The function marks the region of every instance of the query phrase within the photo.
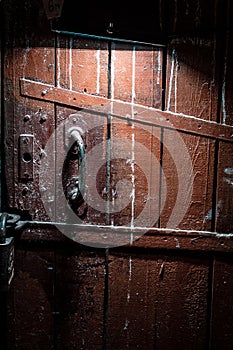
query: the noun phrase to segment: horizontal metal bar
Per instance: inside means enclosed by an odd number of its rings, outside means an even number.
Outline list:
[[[52,85],[21,78],[20,81],[20,87],[21,95],[32,98],[76,108],[87,109],[94,113],[98,113],[100,115],[110,115],[116,118],[122,119],[124,121],[144,124],[159,127],[176,130],[210,138],[233,142],[233,126],[221,124],[212,121],[200,119],[193,116],[191,116],[163,111],[150,107],[117,100],[109,100],[107,98],[56,87]]]
[[[59,35],[64,35],[80,37],[96,40],[102,40],[106,41],[115,42],[124,43],[132,45],[148,46],[152,47],[152,46],[158,49],[162,49],[166,47],[166,45],[157,43],[149,42],[138,41],[134,40],[117,38],[105,36],[101,36],[88,34],[73,32],[62,30],[55,29],[51,29],[51,31]]]
[[[17,225],[26,227],[27,225],[46,226],[56,226],[57,228],[62,227],[67,227],[75,229],[79,229],[81,231],[92,232],[94,233],[102,231],[112,233],[118,233],[127,234],[131,232],[140,234],[144,232],[148,235],[162,234],[163,235],[174,236],[174,235],[194,237],[200,236],[211,237],[219,237],[223,238],[224,237],[233,239],[233,233],[226,234],[222,233],[207,231],[193,230],[171,229],[168,228],[144,227],[116,226],[106,225],[81,224],[75,224],[63,222],[43,221],[33,221],[27,220],[29,221],[19,220]]]

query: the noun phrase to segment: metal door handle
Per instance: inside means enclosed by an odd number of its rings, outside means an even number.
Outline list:
[[[68,198],[72,200],[76,199],[81,196],[83,197],[85,189],[85,147],[82,135],[80,130],[74,127],[68,130],[68,134],[71,145],[71,146],[75,143],[77,144],[78,156],[78,175],[77,182],[76,187],[77,185],[77,192],[76,190],[77,195],[72,198],[72,194],[70,194],[70,198]]]

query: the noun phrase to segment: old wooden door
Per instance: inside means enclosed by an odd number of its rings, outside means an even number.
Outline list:
[[[155,1],[155,17],[151,16],[149,7],[141,8],[142,23],[138,14],[131,18],[135,10],[114,9],[127,36],[133,41],[136,29],[130,31],[127,26],[136,24],[140,42],[112,40],[95,36],[95,20],[101,31],[102,20],[108,17],[110,9],[93,5],[88,29],[91,35],[83,36],[75,34],[76,14],[80,17],[80,8],[65,9],[72,18],[73,32],[61,30],[69,21],[49,23],[41,0],[26,1],[1,0],[2,28],[2,96],[4,172],[2,190],[3,210],[19,214],[27,223],[21,231],[15,233],[15,277],[7,298],[7,349],[38,349],[110,349],[162,349],[232,349],[233,331],[232,269],[233,182],[232,67],[232,6],[230,0],[189,0]],[[148,44],[141,43],[151,30],[156,32],[156,40]],[[147,24],[146,16],[157,24],[142,32]],[[86,24],[84,14],[81,23]]]

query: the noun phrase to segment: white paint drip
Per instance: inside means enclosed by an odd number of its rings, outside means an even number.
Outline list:
[[[226,178],[224,178],[224,182],[225,182],[230,185],[233,186],[233,180]]]
[[[162,52],[158,51],[158,64],[157,79],[157,85],[161,84],[160,83],[160,82],[162,71],[161,57],[161,53]]]
[[[174,82],[175,88],[175,114],[177,111],[177,93],[178,85],[177,87],[178,75],[178,71],[179,67],[177,54],[175,54],[175,68],[176,66],[175,71],[175,84]]]
[[[127,330],[128,329],[129,321],[127,319],[125,322],[124,330]]]
[[[180,248],[180,244],[178,238],[175,237],[174,239],[176,243],[176,248]]]
[[[132,277],[132,258],[130,255],[129,262],[129,274],[128,287],[127,298],[127,302],[129,302],[131,296],[130,293],[130,284]]]
[[[115,75],[115,62],[116,58],[115,53],[114,47],[115,49],[115,45],[113,42],[112,47],[112,52],[111,69],[111,99],[114,99],[114,91]]]
[[[225,75],[226,73],[224,68],[224,80],[222,86],[222,106],[223,120],[223,124],[226,124],[226,117],[227,119],[226,110],[226,105],[225,96],[226,88]]]
[[[136,60],[136,53],[135,46],[133,46],[132,55],[132,101],[131,99],[132,104],[133,104],[136,97],[135,88],[135,70],[136,62],[135,64]]]
[[[204,223],[206,223],[208,221],[212,220],[212,209],[210,209],[208,213],[205,215],[204,219]]]
[[[172,91],[173,85],[173,80],[175,76],[175,78],[175,112],[176,114],[177,106],[177,102],[176,104],[177,98],[177,86],[178,68],[179,68],[177,55],[175,49],[172,52],[172,59],[170,77],[169,84],[167,108],[168,112],[170,110],[171,100]],[[174,69],[175,71],[175,75],[174,74]]]
[[[73,42],[73,38],[71,37],[69,41],[69,87],[71,91],[72,89],[72,56]]]
[[[57,87],[61,87],[60,84],[61,73],[60,58],[60,40],[58,36],[57,41],[57,54],[56,52],[57,58]]]
[[[233,168],[225,168],[224,171],[225,174],[228,175],[233,175]]]
[[[97,70],[96,85],[96,93],[98,94],[100,91],[100,55],[101,51],[99,47],[97,51],[97,52],[95,56],[96,56],[97,66]]]
[[[131,181],[132,185],[131,200],[131,229],[133,229],[134,225],[135,204],[135,135],[133,131],[132,133],[132,151],[131,172]],[[134,101],[136,96],[135,91],[135,78],[136,54],[135,47],[133,47],[132,56],[132,101],[132,106],[131,110],[132,120],[134,119]],[[130,240],[130,244],[134,243],[133,242],[133,232],[132,230]],[[132,123],[132,129],[134,129],[134,123]]]

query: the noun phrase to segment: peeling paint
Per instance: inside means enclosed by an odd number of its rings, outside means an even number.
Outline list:
[[[213,215],[212,210],[211,208],[204,218],[203,222],[206,223],[208,221],[212,220],[212,215],[213,217],[212,213]]]
[[[224,182],[225,182],[230,185],[233,186],[233,180],[226,178],[224,178]]]
[[[225,174],[228,175],[233,175],[233,168],[225,168],[224,171]]]
[[[176,243],[176,248],[180,248],[180,244],[178,238],[174,238],[174,239]]]

